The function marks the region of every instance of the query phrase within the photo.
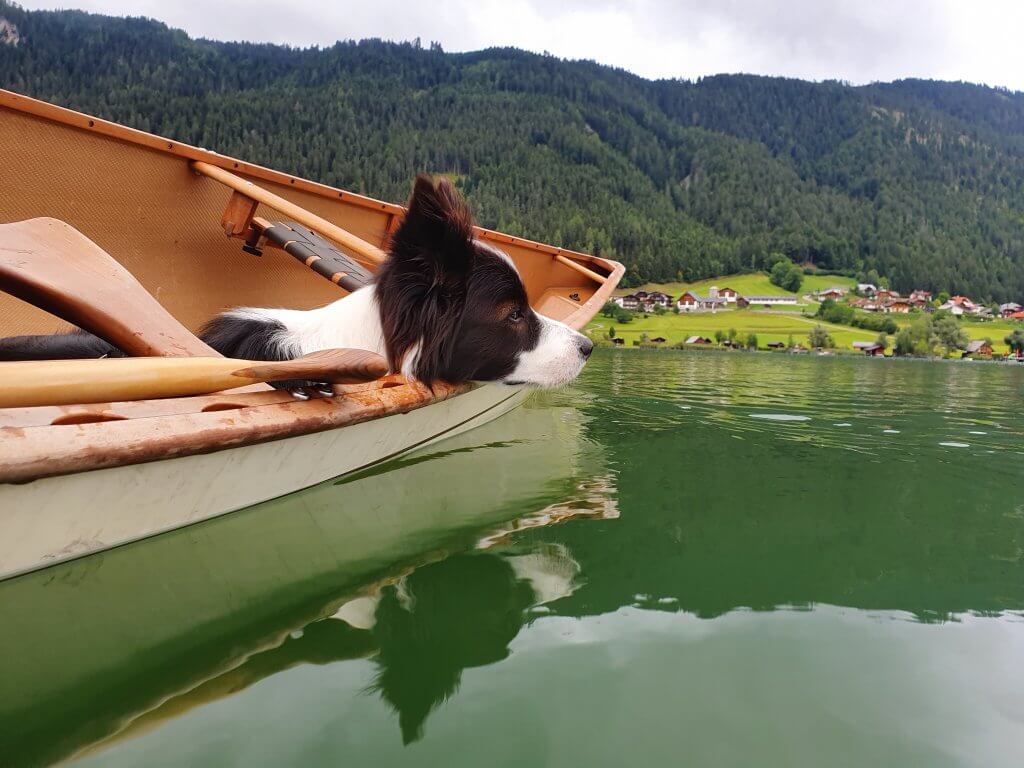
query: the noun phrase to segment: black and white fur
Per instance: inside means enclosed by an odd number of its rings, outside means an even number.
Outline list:
[[[551,387],[568,383],[579,374],[594,345],[589,339],[560,322],[539,315],[530,307],[522,280],[512,260],[499,249],[475,239],[470,210],[449,182],[417,178],[406,216],[392,238],[389,255],[372,284],[326,306],[311,310],[239,308],[222,313],[209,322],[199,335],[224,356],[257,360],[286,360],[326,348],[354,348],[370,350],[386,356],[392,369],[430,384],[435,382],[490,381]],[[0,360],[91,358],[122,355],[121,351],[92,335],[80,332],[51,336],[24,336],[0,340]]]

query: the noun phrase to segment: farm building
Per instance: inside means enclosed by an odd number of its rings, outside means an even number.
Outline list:
[[[990,343],[986,340],[974,340],[968,343],[967,347],[962,356],[964,357],[973,356],[991,356],[993,353],[993,349]]]
[[[869,356],[884,356],[885,349],[882,345],[875,342],[859,342],[859,341],[852,344],[853,348],[863,352]]]
[[[739,297],[738,291],[728,287],[720,288],[716,286],[709,287],[709,297],[714,299],[717,298],[724,299],[726,303],[735,303]]]
[[[791,296],[771,295],[773,296],[749,296],[745,297],[748,303],[752,305],[761,305],[765,306],[780,305],[797,305],[797,297]]]
[[[846,293],[846,289],[834,286],[818,292],[817,298],[822,301],[829,299],[836,301],[840,300]]]
[[[715,311],[726,306],[726,300],[722,298],[712,297],[704,297],[694,292],[688,291],[680,296],[676,303],[677,308],[682,312]]]

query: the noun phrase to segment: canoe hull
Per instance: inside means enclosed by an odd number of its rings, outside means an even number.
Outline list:
[[[490,384],[482,386],[422,408],[340,428],[209,453],[45,478],[21,485],[0,484],[0,500],[4,534],[0,539],[0,579],[73,559],[205,520],[354,472],[384,460],[479,426],[513,409],[529,396],[528,388]]]
[[[340,397],[299,402],[279,391],[232,391],[194,397],[0,408],[0,579],[164,532],[320,483],[488,421],[521,402],[526,391],[493,385],[474,387],[459,383],[429,388],[396,375]],[[262,258],[242,247],[248,223],[237,221],[238,207],[271,220],[306,217],[311,227],[353,257],[383,250],[405,214],[404,208],[122,126],[0,89],[0,144],[4,149],[0,188],[0,223],[50,217],[70,226],[125,269],[185,329],[197,329],[213,315],[235,305],[313,309],[344,296],[345,291],[284,252],[267,247]],[[531,305],[542,314],[581,330],[610,296],[625,269],[617,262],[477,227],[475,236],[503,249],[519,269]],[[46,333],[67,329],[63,321],[0,291],[0,336]]]

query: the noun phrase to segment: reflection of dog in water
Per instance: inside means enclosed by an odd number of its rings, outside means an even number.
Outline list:
[[[551,546],[529,554],[502,556],[483,553],[458,555],[418,569],[397,585],[387,587],[376,601],[372,632],[377,642],[379,671],[372,688],[397,711],[404,744],[422,738],[423,724],[431,711],[454,694],[460,684],[462,669],[499,662],[509,654],[508,646],[527,620],[526,611],[531,607],[572,593],[579,567],[563,547]],[[346,616],[344,606],[338,616]]]
[[[545,545],[527,552],[481,552],[459,555],[420,568],[372,596],[356,598],[342,605],[332,617],[319,620],[283,637],[281,643],[251,655],[246,661],[176,695],[125,723],[109,737],[119,739],[140,734],[188,710],[234,694],[280,672],[304,664],[324,664],[373,656],[379,669],[373,687],[398,714],[404,744],[422,737],[423,723],[432,710],[458,690],[462,669],[493,663],[507,657],[509,644],[529,618],[526,611],[574,592],[580,568],[562,545]]]

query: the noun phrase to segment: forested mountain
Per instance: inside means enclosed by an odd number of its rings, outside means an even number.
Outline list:
[[[628,265],[627,281],[690,279],[757,268],[775,251],[830,269],[861,271],[874,268],[903,290],[919,286],[1001,301],[1024,298],[1024,94],[960,83],[905,81],[861,87],[749,76],[716,76],[695,81],[651,81],[608,67],[501,48],[456,55],[414,43],[395,44],[374,40],[307,49],[194,40],[155,21],[110,18],[77,12],[30,12],[0,1],[0,86],[295,174],[393,201],[404,201],[414,173],[425,170],[455,177],[486,226],[620,259]]]

